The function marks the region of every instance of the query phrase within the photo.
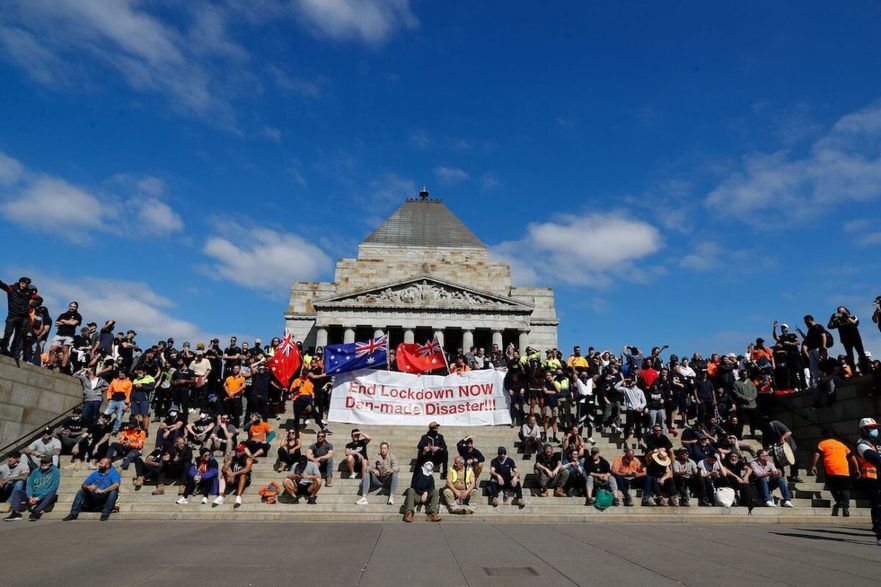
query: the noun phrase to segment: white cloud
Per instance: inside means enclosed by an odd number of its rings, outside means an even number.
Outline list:
[[[729,174],[706,198],[706,205],[721,215],[734,217],[758,226],[777,226],[783,223],[789,224],[819,215],[830,207],[843,203],[873,201],[881,196],[881,104],[874,104],[840,118],[825,135],[812,143],[806,154],[801,155],[787,148],[773,153],[753,153],[743,157],[739,170]]]
[[[0,153],[0,172],[5,167],[14,170],[15,184],[9,184],[6,189],[0,189],[0,213],[9,220],[35,231],[47,232],[79,244],[89,243],[96,232],[128,236],[151,234],[166,235],[182,231],[184,227],[181,217],[159,198],[164,192],[164,181],[155,177],[134,178],[123,174],[110,179],[115,188],[122,188],[128,193],[118,194],[78,186],[62,178],[31,172],[15,159]]]
[[[470,175],[462,169],[444,166],[439,166],[434,169],[435,176],[439,179],[438,180],[445,184],[453,184],[470,179]]]
[[[563,281],[567,283],[597,287],[607,287],[617,278],[632,280],[645,279],[635,262],[658,251],[663,245],[660,232],[650,224],[614,213],[606,214],[594,213],[582,215],[564,215],[547,222],[529,224],[526,237],[520,240],[503,242],[491,248],[494,256],[512,263],[512,273],[519,282],[530,283]]]
[[[357,40],[370,44],[377,44],[386,40],[401,28],[412,29],[419,27],[419,21],[411,10],[409,0],[295,0],[295,7],[300,17],[306,24],[311,26],[310,30],[339,41]]]
[[[286,291],[294,280],[312,280],[322,275],[331,268],[331,260],[322,249],[297,235],[256,226],[244,226],[251,223],[218,222],[216,234],[206,240],[202,252],[215,261],[207,270],[209,275],[216,278],[227,280],[247,288],[271,294]]]
[[[24,168],[20,162],[1,152],[0,153],[0,186],[8,186],[17,183],[24,173]]]
[[[177,19],[163,18],[153,5],[135,0],[11,0],[5,3],[0,22],[0,43],[6,50],[3,55],[39,83],[55,87],[72,85],[77,74],[83,75],[93,65],[113,71],[135,90],[164,94],[175,110],[207,118],[220,126],[233,127],[235,119],[229,96],[236,91],[236,82],[248,77],[244,63],[248,57],[248,52],[231,40],[227,30],[227,16],[219,6],[206,2],[192,3]]]
[[[716,242],[706,241],[698,244],[692,248],[690,253],[686,255],[680,260],[679,264],[681,268],[697,271],[708,271],[718,267],[720,262],[721,247]]]
[[[490,190],[495,189],[501,186],[501,182],[496,173],[492,172],[487,172],[482,175],[480,179],[481,183],[481,187],[485,190]]]
[[[207,332],[192,322],[175,316],[175,303],[170,299],[154,291],[149,284],[142,282],[93,277],[70,279],[45,274],[26,268],[14,268],[9,274],[25,274],[30,276],[44,298],[47,306],[54,316],[72,300],[78,301],[85,322],[94,321],[100,325],[109,319],[117,321],[117,330],[133,329],[138,332],[140,340],[145,343],[151,343],[155,340],[171,336],[179,340],[207,341],[216,336],[223,338],[228,336]]]
[[[260,134],[265,138],[275,143],[280,143],[282,138],[282,131],[277,128],[269,126],[264,126]]]

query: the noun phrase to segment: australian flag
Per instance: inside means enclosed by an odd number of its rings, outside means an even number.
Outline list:
[[[363,342],[357,342],[349,344],[329,345],[324,347],[324,361],[325,371],[328,375],[373,368],[385,368],[388,363],[388,334]]]

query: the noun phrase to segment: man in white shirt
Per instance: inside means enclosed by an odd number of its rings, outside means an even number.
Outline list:
[[[522,426],[519,435],[521,442],[521,448],[524,454],[524,459],[529,459],[533,453],[538,452],[541,448],[541,426],[537,423],[535,415],[530,414],[526,422]]]
[[[33,441],[23,452],[28,456],[30,469],[35,470],[39,468],[40,459],[44,456],[51,456],[55,467],[59,467],[60,457],[62,446],[60,439],[53,437],[52,428],[46,427],[43,431],[41,437]]]

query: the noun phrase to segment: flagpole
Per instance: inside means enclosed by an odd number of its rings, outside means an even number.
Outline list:
[[[443,356],[445,365],[447,369],[448,376],[451,372],[448,360],[445,351],[437,338],[436,334],[433,339],[438,343],[438,347],[440,348],[442,355]]]
[[[387,371],[390,371],[390,363],[389,359],[390,355],[390,334],[387,332],[385,333],[386,337],[386,353]]]

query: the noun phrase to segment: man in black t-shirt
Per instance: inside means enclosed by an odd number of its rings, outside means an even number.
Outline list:
[[[515,498],[511,503],[522,509],[525,505],[523,501],[522,490],[519,473],[515,463],[512,459],[507,456],[507,451],[505,447],[499,446],[497,452],[498,456],[491,461],[489,490],[490,496],[490,505],[496,508],[499,504],[498,495],[500,491],[509,490],[514,493]]]
[[[237,365],[241,366],[242,350],[237,344],[237,337],[231,337],[229,346],[223,351],[222,360],[223,358],[223,375],[222,380],[224,380],[231,375],[233,367]]]
[[[172,398],[172,406],[177,409],[184,423],[188,422],[189,404],[192,387],[196,381],[195,373],[187,367],[184,358],[177,358],[176,369],[171,378]]]
[[[373,438],[357,429],[351,430],[351,442],[347,443],[345,447],[345,462],[350,474],[350,478],[354,477],[356,469],[361,473],[362,480],[366,475],[369,459],[367,452],[367,446]]]
[[[668,437],[663,434],[662,427],[656,423],[649,433],[644,439],[644,443],[646,448],[646,457],[650,457],[651,453],[659,448],[664,448],[668,450],[668,452],[672,451],[672,443]]]
[[[473,446],[473,436],[468,436],[457,442],[457,453],[464,459],[466,467],[470,467],[476,480],[480,477],[485,459],[481,452]]]
[[[62,454],[70,453],[77,444],[81,441],[86,429],[86,423],[82,417],[82,409],[78,407],[73,409],[72,415],[63,421],[57,431],[57,435],[62,445]]]
[[[534,470],[537,475],[540,492],[540,497],[548,497],[548,488],[552,487],[561,467],[562,454],[558,452],[555,452],[551,444],[545,444],[542,451],[539,451],[536,455],[536,460],[534,466]]]
[[[50,345],[50,353],[57,347],[63,347],[62,367],[66,369],[70,358],[70,350],[74,345],[74,338],[76,334],[77,327],[82,323],[82,317],[78,312],[78,302],[71,301],[66,312],[59,315],[55,322],[57,328],[55,336]]]
[[[804,315],[804,321],[807,328],[807,333],[804,338],[803,346],[807,352],[811,377],[811,387],[818,385],[820,374],[819,366],[820,358],[820,350],[828,348],[829,335],[823,326],[817,323],[812,315]]]
[[[611,492],[614,497],[613,505],[618,505],[617,490],[618,492],[617,483],[611,472],[611,467],[608,461],[600,455],[600,449],[597,447],[593,447],[590,452],[590,456],[585,459],[584,469],[586,476],[586,501],[587,505],[592,505],[595,501],[593,494],[594,489],[605,489]]]

